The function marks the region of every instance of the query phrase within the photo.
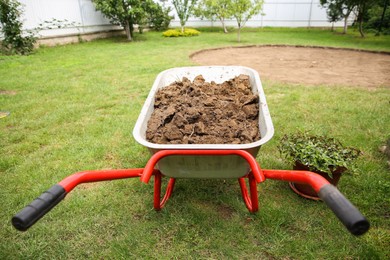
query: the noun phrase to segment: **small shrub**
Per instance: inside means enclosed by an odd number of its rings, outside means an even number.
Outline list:
[[[31,53],[33,50],[36,39],[32,32],[26,34],[28,35],[23,35],[23,31],[22,28],[23,24],[20,19],[22,12],[21,4],[15,0],[0,0],[0,15],[1,31],[4,36],[0,46],[3,53],[8,54],[20,54],[25,55]]]
[[[194,29],[190,29],[186,28],[183,33],[182,31],[181,33],[181,29],[171,29],[164,32],[163,31],[163,36],[166,37],[186,37],[197,36],[201,33],[200,32]]]

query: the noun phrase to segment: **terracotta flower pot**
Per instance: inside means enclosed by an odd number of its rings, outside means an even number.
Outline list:
[[[347,170],[343,167],[339,167],[335,169],[332,173],[332,178],[328,175],[330,174],[320,171],[311,170],[308,166],[304,165],[299,162],[296,162],[293,168],[295,170],[302,170],[314,172],[320,175],[330,182],[332,184],[336,187],[338,183],[342,173]],[[301,196],[309,199],[316,200],[320,200],[320,199],[317,194],[314,190],[310,185],[298,183],[290,182],[289,184],[291,189],[296,193]]]

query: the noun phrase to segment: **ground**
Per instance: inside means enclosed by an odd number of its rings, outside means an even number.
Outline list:
[[[372,88],[380,86],[390,88],[390,57],[389,53],[377,53],[373,52],[330,48],[322,48],[314,47],[308,48],[289,46],[251,46],[249,47],[224,48],[205,50],[194,53],[191,57],[193,61],[201,65],[240,65],[249,67],[258,71],[262,79],[296,84],[315,85],[329,85],[358,86]]]

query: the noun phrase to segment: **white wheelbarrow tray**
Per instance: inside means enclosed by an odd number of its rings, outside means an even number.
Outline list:
[[[244,150],[250,152],[255,158],[261,146],[271,139],[274,133],[274,129],[259,75],[255,70],[241,66],[198,66],[194,67],[186,67],[174,68],[163,71],[158,75],[146,100],[133,130],[133,135],[136,141],[149,149],[152,154],[162,150],[195,149],[212,150]],[[207,82],[215,81],[217,83],[221,83],[241,74],[248,75],[250,79],[250,83],[253,93],[259,95],[259,126],[261,139],[252,143],[244,144],[157,144],[146,141],[147,123],[154,109],[155,96],[158,90],[176,81],[181,81],[183,77],[187,77],[191,82],[197,75],[202,75]],[[196,156],[178,155],[164,158],[159,161],[158,166],[159,170],[166,176],[174,178],[238,178],[246,175],[249,171],[249,167],[247,163],[244,159],[237,155],[221,156]]]

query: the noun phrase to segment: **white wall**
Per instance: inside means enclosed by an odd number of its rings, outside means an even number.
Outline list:
[[[40,35],[44,37],[53,36],[95,32],[119,29],[120,27],[111,25],[108,21],[100,12],[96,10],[91,0],[19,0],[24,6],[24,25],[26,29],[31,29],[37,27],[41,23],[55,18],[59,20],[67,19],[70,22],[76,23],[77,27],[41,31]],[[320,7],[319,0],[265,0],[263,11],[264,15],[257,15],[247,22],[246,26],[251,27],[262,27],[266,26],[277,27],[329,27],[332,25],[327,21],[326,10]],[[211,21],[203,20],[191,16],[186,25],[195,27],[202,26],[221,26],[218,21]],[[166,6],[172,6],[172,14],[176,17],[171,23],[172,28],[180,26],[179,20],[171,2],[167,0]],[[227,26],[236,26],[235,20],[227,20]],[[343,26],[342,21],[335,24],[335,26]]]
[[[91,0],[19,0],[24,6],[24,27],[27,29],[32,29],[38,27],[41,22],[50,21],[54,18],[58,20],[69,20],[68,24],[73,22],[76,26],[66,28],[45,30],[40,32],[40,35],[44,37],[51,36],[64,35],[95,32],[111,30],[120,28],[119,26],[115,26],[110,24],[109,20],[104,17],[98,10],[97,12]]]
[[[333,25],[327,21],[326,9],[322,8],[319,0],[265,0],[262,13],[265,15],[258,14],[248,21],[246,25],[248,27],[264,27],[268,26],[273,27],[330,27]],[[219,26],[221,25],[219,21],[212,22],[193,17],[190,17],[186,25],[195,27],[200,26]],[[171,13],[176,18],[171,22],[171,26],[178,27],[180,26],[179,19],[175,11]],[[227,20],[227,26],[237,26],[235,20]],[[335,23],[335,26],[343,26],[343,21]],[[174,11],[172,3],[168,4]],[[351,22],[354,20],[351,16]]]

